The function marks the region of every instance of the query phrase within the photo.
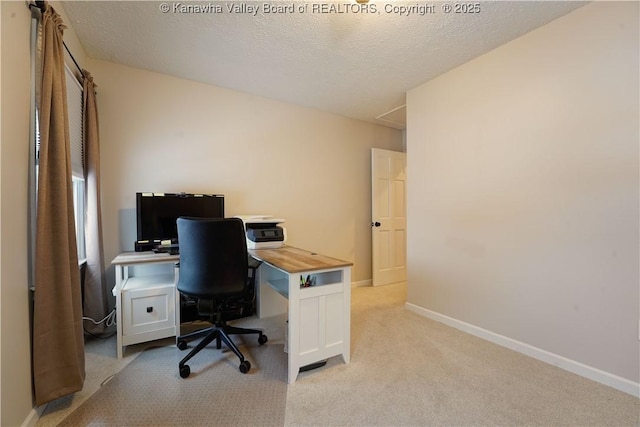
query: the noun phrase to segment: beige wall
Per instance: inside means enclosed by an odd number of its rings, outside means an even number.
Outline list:
[[[0,169],[0,326],[1,421],[1,425],[21,425],[32,407],[29,324],[29,306],[27,256],[28,153],[30,105],[29,73],[30,67],[30,13],[24,2],[4,2],[0,3],[1,16],[1,94]]]
[[[354,262],[353,281],[364,281],[371,278],[370,245],[370,147],[402,151],[402,136],[400,131],[266,99],[234,91],[102,61],[91,61],[90,69],[97,84],[100,119],[103,217],[105,234],[105,254],[108,262],[122,250],[132,250],[135,237],[135,195],[136,191],[220,193],[225,195],[226,215],[251,214],[269,214],[285,219],[289,244]]]
[[[28,173],[30,105],[30,12],[25,1],[0,1],[1,23],[1,69],[0,200],[0,367],[1,426],[20,425],[34,417],[31,385],[30,342],[30,307],[28,287]],[[81,65],[86,61],[84,52],[71,26],[64,33],[65,41]],[[66,23],[70,22],[59,2],[51,2]]]
[[[408,207],[409,303],[612,374],[635,383],[639,382],[639,243],[638,236],[639,198],[638,2],[594,2],[408,92]]]

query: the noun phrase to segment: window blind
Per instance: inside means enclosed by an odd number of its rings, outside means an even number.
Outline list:
[[[65,72],[70,136],[70,142],[72,169],[72,174],[77,177],[84,179],[84,153],[83,134],[84,130],[83,121],[83,88],[80,84],[77,79],[65,63]],[[36,110],[35,132],[36,146],[35,164],[38,165],[40,146],[40,135],[38,123],[39,117],[37,109]]]
[[[73,175],[79,178],[84,178],[83,166],[84,162],[83,157],[84,153],[83,146],[83,88],[69,68],[65,65],[67,98],[69,121],[70,143],[72,170]]]

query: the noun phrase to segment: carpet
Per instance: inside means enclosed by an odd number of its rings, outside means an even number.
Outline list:
[[[280,426],[284,424],[287,390],[287,360],[282,344],[266,344],[260,347],[252,340],[244,347],[239,337],[236,342],[252,365],[251,370],[246,374],[240,374],[238,358],[228,349],[216,350],[215,345],[206,348],[188,362],[191,368],[191,375],[184,380],[179,376],[178,363],[188,352],[179,350],[174,346],[150,348],[144,351],[59,424],[61,426],[183,426],[186,422],[191,426],[203,425],[230,426]]]

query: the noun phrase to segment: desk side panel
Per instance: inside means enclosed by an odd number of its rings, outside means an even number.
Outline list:
[[[258,270],[257,275],[257,314],[258,318],[265,318],[287,313],[288,309],[288,300],[285,298],[271,286],[269,282],[285,281],[287,284],[289,279],[287,275],[271,266],[267,264],[262,264]]]

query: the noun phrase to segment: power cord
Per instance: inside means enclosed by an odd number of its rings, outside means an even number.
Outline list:
[[[114,308],[109,314],[99,321],[96,321],[92,318],[83,316],[82,319],[83,321],[87,320],[92,322],[95,325],[99,325],[105,322],[105,327],[107,328],[111,326],[116,325],[117,318],[116,317],[116,309]],[[107,336],[99,336],[90,332],[84,327],[84,332],[96,338],[105,339],[112,337],[116,333],[114,332]]]

